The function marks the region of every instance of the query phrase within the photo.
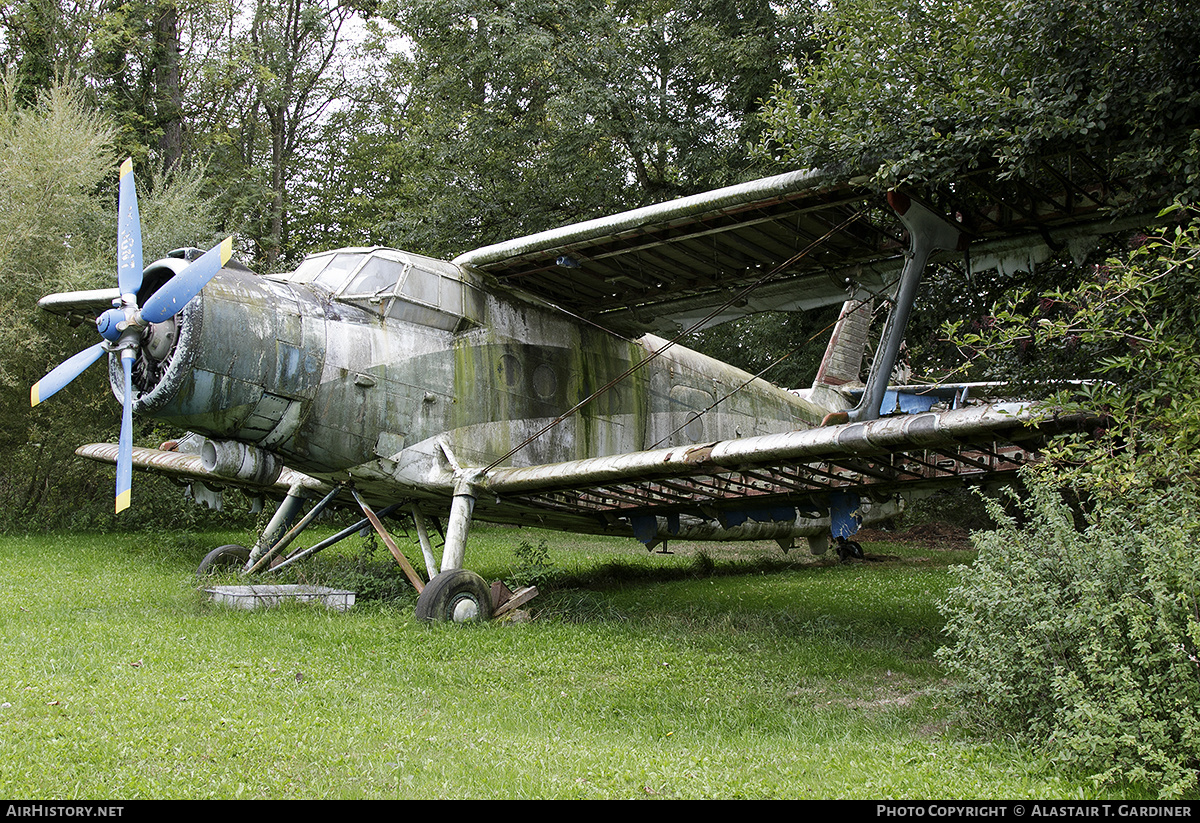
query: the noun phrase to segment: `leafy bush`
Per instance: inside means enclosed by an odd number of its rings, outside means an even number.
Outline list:
[[[943,606],[949,640],[939,657],[960,682],[958,688],[970,716],[981,725],[1017,732],[1036,744],[1050,746],[1065,762],[1088,769],[1102,782],[1136,781],[1174,797],[1200,788],[1200,599],[1200,559],[1195,550],[1200,533],[1200,342],[1200,223],[1194,210],[1183,209],[1180,224],[1156,237],[1138,237],[1130,254],[1105,261],[1075,288],[1032,295],[995,311],[988,323],[967,334],[951,328],[950,335],[974,360],[1001,363],[1016,350],[1049,375],[1065,365],[1088,368],[1075,376],[1092,379],[1059,392],[1046,404],[1049,409],[1090,412],[1098,417],[1089,431],[1051,444],[1044,467],[1027,478],[1029,497],[1012,517],[992,506],[998,529],[975,536],[980,555],[974,567],[958,569],[959,583]]]
[[[330,553],[317,556],[307,563],[295,567],[288,579],[354,591],[358,601],[402,602],[415,599],[415,591],[400,567],[386,550],[381,550],[375,536],[372,532],[362,543],[361,550],[353,554]]]
[[[518,587],[533,586],[543,586],[555,576],[554,564],[544,538],[536,544],[526,540],[521,540],[517,547],[513,549],[513,553],[520,565],[511,573],[510,578],[514,585]]]
[[[1119,499],[1129,491],[1161,488],[1200,477],[1200,335],[1200,210],[1178,207],[1161,216],[1178,218],[1178,224],[1152,236],[1135,235],[1132,250],[1093,267],[1089,275],[1073,289],[1016,295],[1008,306],[998,306],[984,323],[969,331],[962,322],[949,325],[946,332],[975,365],[989,363],[1004,367],[1018,351],[1029,367],[1048,377],[1081,379],[1049,398],[1048,409],[1101,415],[1102,423],[1074,437],[1061,440],[1049,451],[1059,476],[1086,492]]]
[[[994,731],[1014,730],[1035,744],[1048,743],[1064,762],[1088,770],[1103,783],[1127,780],[1158,786],[1165,797],[1195,790],[1200,759],[1200,559],[1194,548],[1200,538],[1199,497],[1191,486],[1143,494],[1116,505],[1111,501],[1080,511],[1063,500],[1062,487],[1047,478],[1030,478],[1028,494],[1013,517],[995,503],[989,508],[1000,527],[977,536],[979,555],[974,567],[957,567],[958,583],[942,606],[948,640],[937,656],[958,680],[955,689],[972,721]]]

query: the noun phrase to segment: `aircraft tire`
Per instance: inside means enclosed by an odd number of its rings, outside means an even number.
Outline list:
[[[200,563],[196,573],[199,578],[217,572],[237,569],[245,565],[249,559],[250,551],[246,547],[235,544],[228,544],[217,548],[207,554]]]
[[[846,541],[839,544],[838,549],[839,559],[845,561],[847,558],[864,559],[864,553],[860,544],[854,541]]]
[[[480,622],[490,620],[492,615],[491,590],[487,583],[476,573],[465,569],[451,569],[438,574],[426,585],[417,602],[415,612],[417,618],[433,622]]]

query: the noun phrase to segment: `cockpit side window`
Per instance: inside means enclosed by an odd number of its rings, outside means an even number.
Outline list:
[[[304,260],[297,269],[285,276],[287,280],[294,283],[307,283],[312,281],[330,261],[329,256],[321,256],[319,257],[311,257]]]
[[[403,263],[380,257],[370,257],[341,293],[346,296],[375,296],[385,292],[391,292],[409,267]]]
[[[424,304],[436,307],[440,305],[439,296],[442,277],[434,272],[421,268],[414,267],[410,272],[399,292],[401,296]]]
[[[335,292],[346,281],[348,274],[362,262],[364,258],[361,254],[346,253],[348,254],[335,254],[329,262],[314,279],[315,283]]]

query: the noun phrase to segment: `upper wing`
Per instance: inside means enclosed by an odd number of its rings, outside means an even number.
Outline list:
[[[703,321],[709,325],[755,311],[808,309],[842,302],[855,288],[880,293],[899,273],[905,247],[902,227],[880,194],[864,180],[833,171],[801,171],[782,174],[476,249],[456,257],[457,263],[490,273],[502,282],[621,332],[670,331],[673,326]],[[1149,211],[1116,224],[1112,211],[1130,199],[1097,164],[1074,156],[1044,160],[1045,177],[1004,184],[981,170],[963,177],[950,192],[923,193],[934,210],[958,219],[972,244],[973,269],[1027,267],[1073,239],[1144,224]]]

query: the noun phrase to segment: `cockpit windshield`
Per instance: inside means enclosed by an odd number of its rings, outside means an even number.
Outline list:
[[[277,276],[291,283],[313,284],[330,291],[336,299],[355,304],[384,316],[455,332],[481,319],[482,295],[460,268],[447,262],[386,248],[343,249],[310,256],[293,272]]]

